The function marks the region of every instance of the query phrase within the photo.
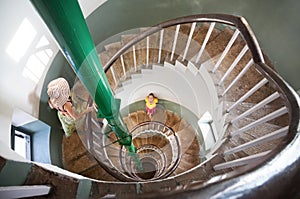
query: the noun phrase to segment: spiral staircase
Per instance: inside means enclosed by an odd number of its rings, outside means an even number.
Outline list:
[[[104,120],[104,127],[99,124],[95,112],[86,115],[78,128],[78,133],[63,141],[64,152],[63,158],[65,169],[95,179],[90,181],[88,197],[93,198],[180,198],[186,197],[195,198],[222,198],[285,197],[292,197],[300,196],[292,184],[299,181],[299,156],[297,152],[300,146],[299,139],[299,99],[293,90],[279,77],[268,58],[261,50],[249,26],[244,18],[226,15],[195,15],[171,20],[150,28],[143,28],[123,33],[110,39],[113,42],[104,41],[105,45],[98,45],[100,59],[113,92],[122,101],[121,108],[123,120],[130,132],[134,144],[137,150],[136,154],[130,154],[118,143],[118,139]],[[156,113],[150,118],[144,111],[143,98],[148,92],[147,88],[152,88],[159,93],[159,102]],[[41,181],[29,176],[25,184],[45,184],[46,181]],[[56,187],[54,196],[62,196],[63,190]],[[79,97],[86,102],[91,103],[87,94]],[[82,95],[82,90],[75,90],[75,94]],[[209,127],[209,132],[203,127]]]

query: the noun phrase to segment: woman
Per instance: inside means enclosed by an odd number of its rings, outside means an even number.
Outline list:
[[[150,93],[145,99],[146,105],[146,109],[147,113],[151,119],[152,115],[156,112],[156,105],[158,102],[158,98],[155,97],[153,93]]]
[[[92,111],[93,107],[89,107],[84,111],[78,114],[74,111],[71,97],[70,96],[70,88],[68,83],[65,79],[60,77],[51,81],[48,85],[47,89],[47,93],[49,97],[48,103],[51,109],[56,109],[57,111],[58,117],[62,125],[64,131],[67,138],[74,132],[76,131],[75,122],[78,119],[89,112]]]

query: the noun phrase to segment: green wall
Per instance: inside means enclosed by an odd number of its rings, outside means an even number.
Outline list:
[[[295,89],[300,89],[300,81],[298,81],[298,74],[300,74],[300,69],[298,60],[300,49],[300,41],[299,36],[300,26],[299,19],[300,1],[296,0],[275,1],[273,0],[227,0],[225,1],[217,0],[128,0],[109,0],[100,7],[95,10],[87,19],[87,23],[94,41],[97,44],[109,37],[123,31],[134,28],[152,26],[166,20],[188,15],[210,13],[222,13],[242,16],[246,18],[253,30],[262,48],[273,63],[273,64],[284,79]]]

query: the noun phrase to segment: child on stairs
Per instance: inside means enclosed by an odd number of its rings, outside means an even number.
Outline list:
[[[151,119],[152,115],[156,112],[156,105],[158,102],[158,98],[155,97],[153,93],[150,93],[145,99],[146,104],[146,108],[147,114]]]

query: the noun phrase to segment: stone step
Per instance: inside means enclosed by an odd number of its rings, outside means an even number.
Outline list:
[[[210,25],[208,23],[204,23],[200,26],[196,26],[194,32],[192,36],[192,40],[188,51],[186,56],[186,60],[192,60],[195,62],[201,47],[203,43]],[[215,29],[213,29],[213,31],[208,41],[208,43],[212,41],[220,32],[219,30]]]
[[[111,87],[113,89],[117,86],[115,80],[114,81],[113,75],[111,70],[109,70],[106,72],[106,76]],[[101,62],[104,67],[105,65],[109,60],[109,56],[105,53],[107,52],[103,52],[99,54],[99,57]]]
[[[180,140],[183,156],[180,164],[178,170],[175,172],[178,173],[184,171],[181,169],[186,167],[185,165],[189,165],[187,169],[189,169],[196,165],[200,162],[200,157],[199,153],[200,147],[196,136],[196,132],[194,130],[187,122],[182,119],[176,114],[173,112],[165,110],[159,110],[158,108],[156,115],[154,115],[152,119],[154,118],[166,124],[171,128],[178,131],[177,134]],[[152,144],[161,148],[162,148],[165,153],[169,152],[170,154],[167,156],[171,155],[171,148],[166,139],[157,135],[150,136],[147,134],[145,138],[139,137],[133,139],[134,145],[138,148],[146,144]],[[132,128],[133,124],[137,126],[139,119],[137,118],[143,118],[147,114],[143,111],[137,111],[129,114],[129,116],[124,118],[125,123],[126,123],[128,128]],[[194,161],[186,160],[185,159],[186,156],[188,158],[192,156]],[[165,118],[163,119],[157,119],[159,118]]]
[[[63,155],[62,158],[64,166],[65,169],[69,171],[83,175],[83,176],[95,179],[102,180],[106,180],[119,181],[105,171],[98,163],[95,159],[87,150],[82,143],[80,138],[77,133],[73,133],[68,139],[64,138],[63,137],[62,147],[62,151]]]
[[[283,105],[280,98],[279,98],[274,101],[262,107],[250,114],[246,116],[248,119],[249,123],[258,119],[268,114],[281,108]],[[226,122],[230,122],[231,121],[237,116],[243,113],[251,108],[256,105],[256,103],[248,102],[242,102],[234,109],[231,111],[227,119],[226,118]],[[287,114],[284,115],[279,117],[272,120],[268,121],[269,124],[273,124],[279,126],[283,126],[281,127],[288,125],[288,118],[289,118]],[[228,108],[234,104],[234,102],[228,101],[226,101],[226,108]],[[235,122],[236,123],[239,121]]]
[[[110,58],[114,55],[121,49],[122,45],[121,41],[116,42],[112,43],[111,43],[104,46],[105,50],[105,52],[106,50]]]
[[[190,170],[178,175],[179,176],[175,176],[176,182],[186,186],[197,185],[197,183],[202,183],[202,182],[207,180],[214,176],[216,176],[233,170],[229,169],[216,171],[213,169],[213,165],[225,162],[224,158],[219,155],[214,155],[209,159],[199,164],[202,166],[199,166],[195,167]]]
[[[213,40],[208,43],[205,49],[206,49],[206,52],[201,55],[200,60],[199,64],[200,64],[222,53],[226,47],[228,43],[234,32],[230,29],[229,28],[225,28],[223,31],[219,32],[219,33]]]

